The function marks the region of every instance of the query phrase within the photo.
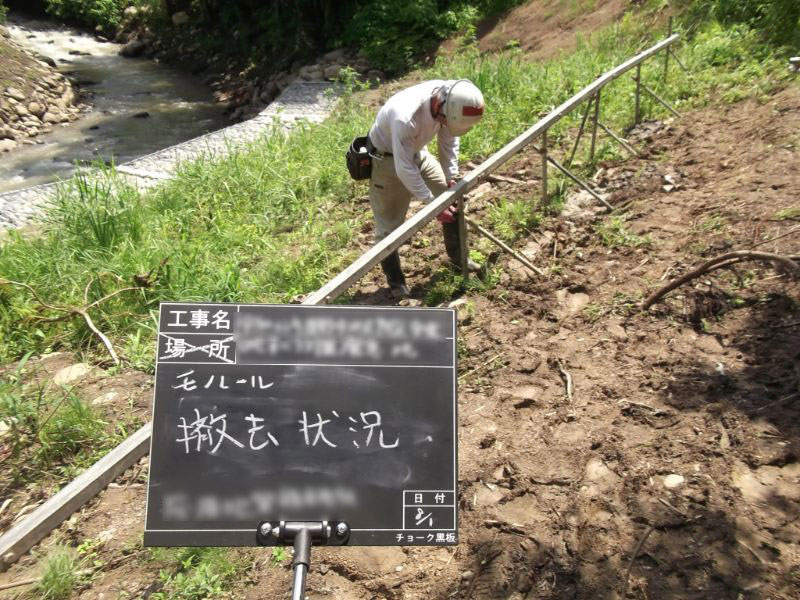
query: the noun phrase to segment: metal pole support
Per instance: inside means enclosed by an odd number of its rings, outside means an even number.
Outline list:
[[[586,106],[582,117],[581,124],[578,131],[575,142],[572,149],[569,160],[566,162],[567,166],[571,166],[574,159],[575,155],[583,134],[585,125],[590,111],[591,110],[593,98],[590,98]]]
[[[640,105],[641,93],[641,64],[637,65],[635,80],[636,82],[635,107],[635,119],[634,124],[637,125],[640,123],[641,119]]]
[[[665,52],[664,70],[664,74],[663,79],[666,85],[667,79],[670,53],[668,47]],[[672,35],[673,31],[673,18],[671,15],[669,18],[669,23],[668,27],[669,27],[668,37]]]
[[[594,161],[595,152],[597,131],[599,119],[600,99],[601,101],[599,88],[595,96],[595,107],[593,119],[593,124],[591,144],[590,153],[590,160]]]
[[[312,544],[331,545],[343,545],[348,542],[350,531],[347,522],[310,521],[280,521],[279,523],[263,522],[257,527],[256,538],[260,545],[285,545],[292,542],[294,551],[293,564],[294,573],[293,578],[292,600],[303,600],[305,596],[306,577],[309,570],[311,558],[311,548]]]
[[[468,266],[469,262],[469,249],[467,237],[467,229],[465,219],[465,207],[463,195],[457,199],[457,219],[459,234],[459,249],[461,274],[466,282],[469,277],[469,270]]]
[[[547,205],[549,201],[548,194],[548,141],[547,137],[548,133],[548,129],[544,129],[542,136],[542,146],[540,150],[542,161],[542,204]]]

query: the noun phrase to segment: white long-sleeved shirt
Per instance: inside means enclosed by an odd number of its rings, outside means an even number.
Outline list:
[[[458,175],[458,160],[459,138],[453,136],[431,116],[430,101],[432,92],[438,87],[450,85],[455,81],[431,80],[413,86],[401,91],[390,97],[380,110],[369,133],[369,138],[379,152],[390,152],[393,156],[397,176],[413,196],[427,203],[435,198],[423,179],[419,170],[414,161],[414,156],[425,148],[437,133],[439,159],[447,179],[452,179]]]

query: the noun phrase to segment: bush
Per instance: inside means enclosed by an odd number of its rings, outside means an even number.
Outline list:
[[[46,11],[51,15],[65,20],[74,22],[94,28],[99,25],[105,30],[114,30],[121,21],[122,12],[128,3],[124,0],[46,0]]]
[[[0,0],[0,24],[1,24],[5,22],[8,9],[4,6],[3,0]]]
[[[692,7],[691,12],[695,17],[703,18],[712,17],[724,24],[744,23],[759,31],[765,40],[777,45],[790,45],[800,43],[800,3],[796,0],[703,0]]]

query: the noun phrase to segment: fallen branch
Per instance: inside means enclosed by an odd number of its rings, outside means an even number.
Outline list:
[[[792,257],[763,252],[751,251],[735,251],[710,259],[695,269],[672,281],[658,290],[645,300],[642,305],[642,310],[646,310],[668,293],[684,284],[697,278],[712,270],[723,267],[746,260],[757,260],[777,263],[784,267],[788,272],[793,273],[796,277],[800,277],[800,267]]]
[[[116,290],[93,302],[87,304],[81,307],[59,307],[44,302],[35,289],[28,284],[0,278],[0,285],[12,285],[26,289],[40,305],[46,309],[62,313],[59,317],[41,318],[37,319],[42,322],[54,322],[66,320],[74,316],[81,316],[89,328],[102,342],[112,359],[115,365],[119,365],[120,361],[109,338],[97,327],[88,313],[88,309],[93,308],[106,301],[124,292],[141,290],[145,287],[129,287]],[[88,289],[92,282],[90,281],[85,290],[85,298],[88,294]]]
[[[654,530],[656,528],[652,525],[650,525],[636,546],[633,552],[627,569],[625,574],[623,591],[621,597],[622,599],[626,598],[629,583],[629,579],[632,567],[642,548],[647,539]]]
[[[37,583],[40,581],[40,578],[30,579],[22,580],[1,585],[0,586],[0,591],[10,589],[21,586],[29,585]]]

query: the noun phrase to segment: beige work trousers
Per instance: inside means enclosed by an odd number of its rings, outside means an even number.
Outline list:
[[[407,212],[412,195],[398,177],[396,173],[393,157],[387,156],[380,159],[373,157],[371,177],[369,191],[369,200],[373,211],[375,226],[375,243],[379,242],[405,221]],[[415,156],[415,163],[419,168],[423,179],[433,194],[437,196],[447,190],[447,183],[441,164],[429,153],[424,151]]]

